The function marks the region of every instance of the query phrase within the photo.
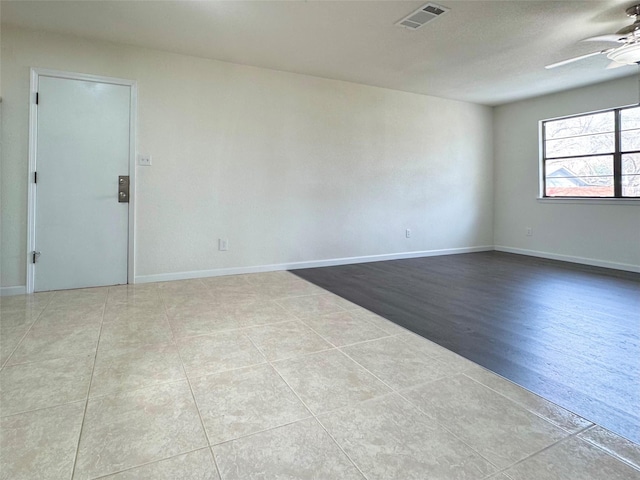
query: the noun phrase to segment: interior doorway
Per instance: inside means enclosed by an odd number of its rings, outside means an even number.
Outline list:
[[[32,68],[31,90],[32,98],[30,122],[29,229],[27,288],[29,293],[42,291],[124,284],[133,280],[133,222],[136,85],[133,81]]]

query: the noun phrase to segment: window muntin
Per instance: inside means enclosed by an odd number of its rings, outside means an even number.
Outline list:
[[[611,153],[615,150],[615,136],[614,132],[563,138],[555,140],[547,140],[546,145],[546,150],[547,158],[554,158]]]
[[[564,196],[577,197],[614,196],[613,155],[604,155],[602,156],[593,156],[555,159],[547,160],[546,167],[545,196],[552,197]]]
[[[594,134],[614,132],[615,128],[614,116],[612,111],[597,113],[546,121],[546,140],[565,138],[580,136],[586,134]]]
[[[596,198],[608,197],[615,198],[630,197],[635,198],[640,197],[640,107],[636,106],[544,121],[542,125],[543,143],[543,196],[557,198],[569,197]]]

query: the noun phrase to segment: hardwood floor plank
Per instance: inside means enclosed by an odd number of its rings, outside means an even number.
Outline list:
[[[477,253],[379,262],[292,271],[297,275],[433,341],[586,418],[640,444],[640,274],[498,252]]]

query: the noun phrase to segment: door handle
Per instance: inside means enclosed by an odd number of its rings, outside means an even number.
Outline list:
[[[129,187],[130,183],[129,176],[118,176],[118,203],[129,203]]]

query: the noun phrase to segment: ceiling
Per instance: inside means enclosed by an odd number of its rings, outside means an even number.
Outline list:
[[[226,61],[359,83],[489,105],[495,105],[635,74],[637,66],[605,70],[609,61],[602,55],[552,70],[545,70],[544,65],[604,48],[610,44],[579,42],[583,38],[615,31],[631,23],[623,10],[639,1],[606,0],[550,1],[525,0],[489,1],[436,0],[451,11],[416,31],[404,29],[393,24],[428,1],[45,1],[3,1],[1,5],[3,24],[50,31]]]

